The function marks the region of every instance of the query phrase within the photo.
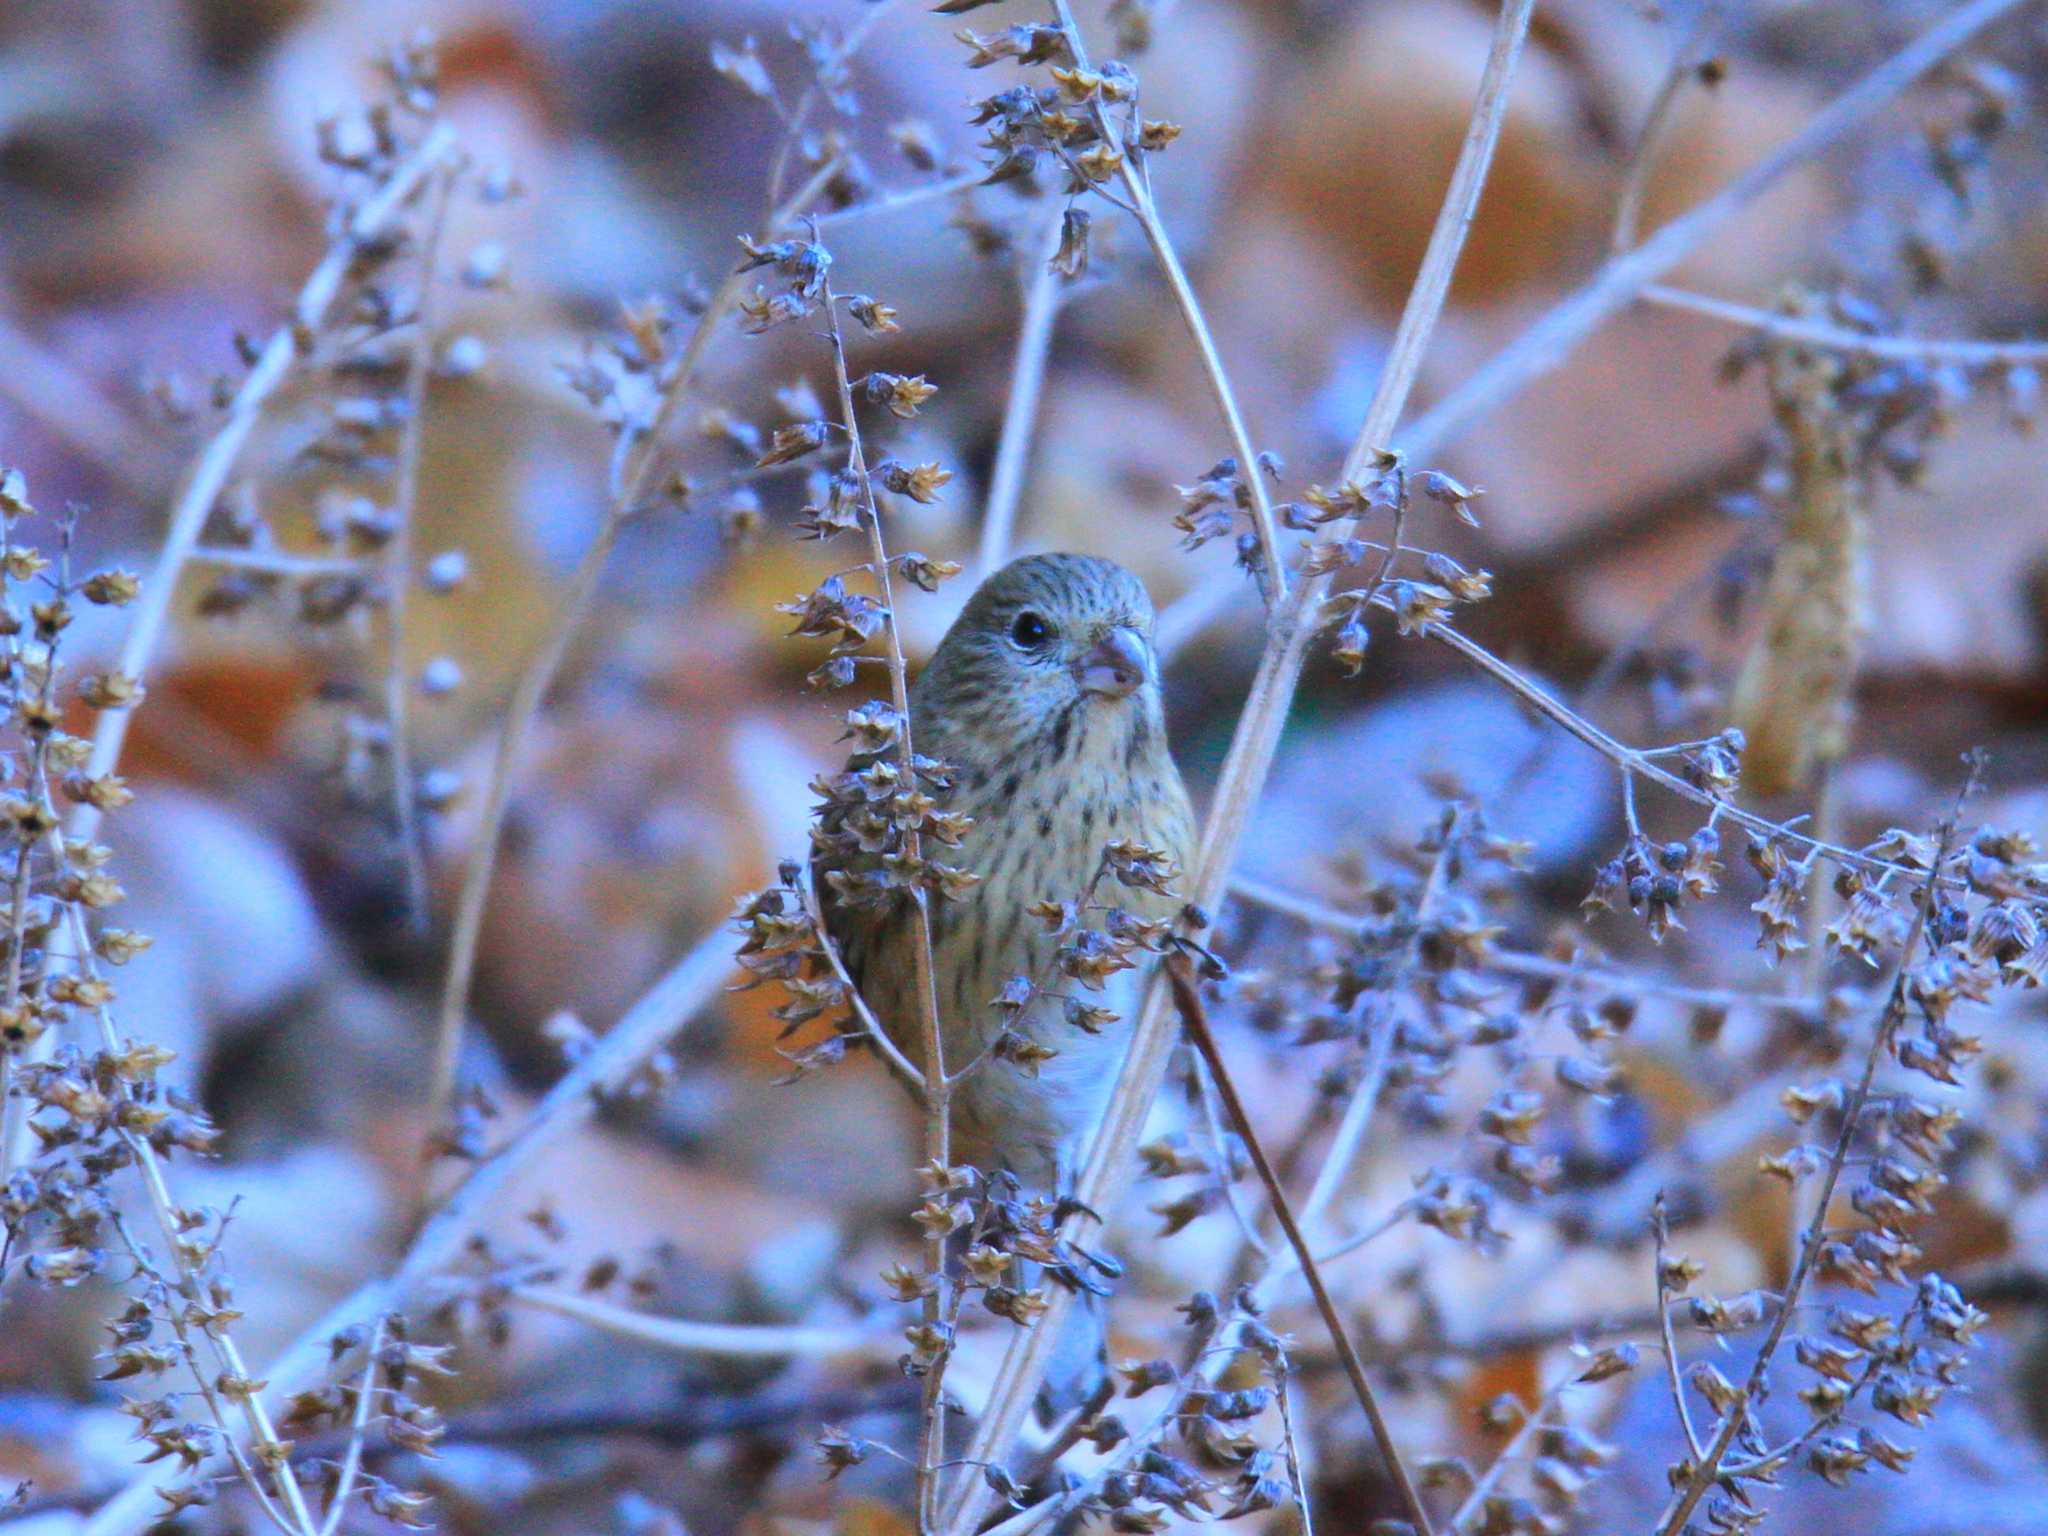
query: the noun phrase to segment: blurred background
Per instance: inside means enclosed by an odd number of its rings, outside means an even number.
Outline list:
[[[146,571],[242,336],[268,336],[328,241],[319,124],[382,90],[374,60],[425,30],[438,41],[443,112],[496,196],[453,200],[423,423],[413,554],[450,579],[412,604],[405,641],[418,769],[430,784],[427,927],[407,922],[402,865],[356,706],[382,675],[369,613],[315,623],[294,582],[252,591],[193,580],[125,761],[141,797],[116,823],[132,922],[158,942],[125,976],[128,1025],[165,1043],[225,1130],[219,1160],[182,1169],[190,1202],[228,1205],[245,1350],[260,1362],[400,1251],[423,1137],[429,1027],[484,768],[517,669],[555,626],[564,581],[604,516],[610,437],[571,375],[634,302],[707,293],[763,221],[778,116],[713,65],[747,39],[785,97],[811,78],[797,24],[846,32],[870,8],[841,0],[15,0],[0,11],[0,461],[21,467],[43,508],[78,502],[88,554]],[[509,1125],[557,1073],[575,1022],[599,1032],[806,840],[810,778],[837,765],[844,704],[802,686],[818,656],[774,609],[845,558],[794,536],[799,480],[732,481],[830,373],[808,327],[716,338],[667,458],[701,493],[663,499],[629,524],[520,770],[483,939],[463,1069]],[[1147,111],[1185,129],[1152,173],[1259,445],[1281,456],[1285,497],[1333,476],[1358,424],[1463,132],[1492,20],[1469,0],[1166,0],[1078,11],[1092,38],[1140,71]],[[1445,516],[1415,536],[1496,578],[1465,628],[1635,742],[1701,737],[1722,725],[1776,540],[1772,406],[1758,371],[1723,367],[1742,331],[1712,317],[1637,305],[1434,458],[1483,496],[1476,530]],[[772,997],[738,993],[689,1030],[649,1093],[537,1163],[496,1226],[568,1267],[621,1255],[643,1301],[693,1318],[794,1322],[871,1316],[878,1268],[911,1245],[913,1116],[865,1059],[783,1086]],[[1546,0],[1516,84],[1493,176],[1417,394],[1424,409],[1587,277],[1606,253],[1633,144],[1675,49],[1708,37],[1713,79],[1683,84],[1641,216],[1646,230],[1703,199],[1949,7],[1915,0],[1763,0],[1731,7]],[[465,1349],[445,1458],[426,1477],[446,1529],[884,1532],[905,1529],[889,1466],[822,1483],[801,1418],[903,1431],[890,1360],[738,1367],[649,1352],[554,1318],[519,1317],[508,1345]],[[1939,813],[1970,745],[1992,753],[1983,820],[2048,831],[2048,453],[2027,428],[2024,372],[1944,400],[1920,461],[1877,476],[1870,498],[1869,630],[1832,815],[1851,841]],[[2010,122],[1967,157],[1944,159],[1987,87],[1949,74],[1787,177],[1667,278],[1675,287],[1769,309],[1790,284],[1853,292],[1899,335],[1996,338],[2048,334],[2048,143],[2039,130],[2048,26],[2026,6],[1967,59],[2010,98]],[[1384,635],[1356,680],[1318,659],[1244,856],[1244,873],[1334,902],[1406,858],[1451,784],[1536,850],[1507,910],[1532,947],[1565,922],[1623,833],[1612,773],[1436,648]],[[1062,295],[1015,543],[1109,554],[1141,572],[1161,605],[1229,574],[1230,540],[1180,549],[1177,495],[1230,450],[1196,356],[1136,227],[1098,205],[1090,270]],[[901,333],[860,343],[859,367],[925,375],[940,391],[887,449],[955,472],[936,505],[900,504],[895,544],[968,563],[967,576],[903,604],[906,635],[927,650],[967,594],[1027,286],[1054,200],[1010,184],[873,210],[833,227],[834,283],[897,306]],[[1493,1258],[1410,1228],[1346,1273],[1366,1326],[1396,1345],[1422,1303],[1539,1325],[1648,1303],[1642,1231],[1595,1198],[1733,1088],[1688,1045],[1685,1009],[1648,1004],[1634,1093],[1570,1122],[1578,1225],[1535,1217]],[[2001,1158],[1942,1207],[1939,1260],[1998,1274],[2004,1339],[1897,1504],[1859,1483],[1871,1530],[1923,1530],[1945,1486],[1972,1489],[1973,1530],[2048,1530],[2048,1364],[2024,1271],[2048,1240],[2039,1109],[2048,1071],[2039,1007],[2016,1002],[1994,1024]],[[0,1300],[0,1488],[27,1477],[53,1531],[125,1480],[133,1451],[94,1361],[107,1294],[14,1289]],[[1035,3],[1008,3],[955,20],[906,4],[876,25],[848,74],[857,115],[834,119],[880,196],[957,179],[979,161],[973,102],[1015,82],[1009,65],[971,73],[953,31],[1039,19]],[[217,517],[258,519],[296,551],[359,490],[306,452],[317,379],[267,412]],[[1176,751],[1201,801],[1257,659],[1257,601],[1247,584],[1177,652],[1166,679]],[[1741,1210],[1756,1136],[1734,1133],[1704,1167],[1689,1243],[1730,1291],[1771,1279],[1785,1215]],[[1781,984],[1755,960],[1746,874],[1644,964],[1695,986]],[[1473,1404],[1547,1376],[1556,1341],[1408,1383],[1416,1444],[1465,1446]],[[1212,1209],[1149,1257],[1127,1319],[1129,1353],[1236,1241],[1228,1212]],[[1225,1020],[1276,1128],[1302,1116],[1326,1068],[1245,1007]],[[1674,1430],[1652,1380],[1600,1408],[1609,1433],[1652,1446],[1613,1510],[1654,1512]],[[1319,1453],[1334,1529],[1392,1510],[1349,1421]],[[1301,931],[1246,908],[1224,926],[1244,974],[1277,993]],[[1369,1147],[1352,1196],[1396,1201],[1426,1160]],[[579,1435],[561,1424],[599,1377],[639,1421]],[[662,1433],[687,1402],[739,1405],[709,1428]],[[1583,936],[1640,958],[1637,925],[1604,918]],[[1312,1386],[1336,1426],[1346,1402],[1334,1378]],[[1803,1529],[1804,1477],[1778,1517]],[[117,611],[82,642],[110,654]]]

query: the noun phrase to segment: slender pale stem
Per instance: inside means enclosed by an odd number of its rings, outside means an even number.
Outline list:
[[[155,1220],[169,1247],[174,1263],[185,1283],[196,1286],[202,1277],[185,1244],[187,1231],[167,1181],[161,1158],[146,1136],[126,1129],[121,1134],[139,1172]],[[289,1463],[269,1409],[260,1393],[239,1391],[234,1395],[249,1439],[266,1456],[290,1516],[290,1527],[305,1536],[314,1536],[318,1528],[297,1477]],[[234,1337],[225,1327],[201,1329],[220,1373],[246,1383],[254,1379]],[[82,977],[100,979],[82,907],[66,902],[65,921],[73,954],[69,958]],[[93,1009],[102,1050],[116,1056],[125,1048],[109,1006],[100,1003]],[[60,834],[49,833],[55,854],[62,859]],[[225,1419],[219,1426],[223,1434],[234,1433]]]
[[[1940,62],[1994,22],[2027,4],[2029,0],[1971,0],[1899,51],[1807,122],[1801,131],[1722,190],[1666,224],[1633,250],[1605,262],[1585,284],[1563,299],[1402,431],[1401,446],[1413,461],[1426,459],[1562,362],[1585,339],[1801,165],[1828,151]],[[1227,609],[1236,583],[1219,576],[1199,583],[1159,615],[1162,658]]]
[[[1812,117],[1798,133],[1719,192],[1664,225],[1630,251],[1607,261],[1588,283],[1555,306],[1416,421],[1404,436],[1404,446],[1416,456],[1431,453],[1555,366],[1597,328],[1798,167],[1821,155],[1978,33],[2030,0],[1970,0],[1919,36]]]
[[[373,1327],[365,1344],[365,1363],[356,1388],[357,1395],[348,1442],[339,1476],[319,1536],[336,1536],[346,1518],[349,1501],[353,1494],[361,1468],[369,1423],[376,1395],[376,1379],[384,1336],[385,1320],[379,1319]]]
[[[903,650],[889,556],[853,396],[835,294],[828,279],[822,292],[841,418],[849,443],[848,462],[860,489],[870,549],[869,570],[882,605],[885,654],[897,724],[896,749],[902,784],[915,787],[917,778],[907,665]],[[949,1178],[951,1085],[945,1064],[944,1035],[935,976],[929,891],[919,877],[909,893],[914,916],[913,973],[919,1003],[923,1048],[923,1099],[927,1166]],[[939,1468],[945,1459],[945,1403],[942,1381],[951,1350],[943,1346],[924,1374],[920,1443],[916,1473],[919,1530],[929,1531],[935,1521]],[[945,1234],[933,1228],[926,1234],[926,1261],[932,1282],[923,1299],[924,1327],[936,1334],[946,1316]],[[922,841],[914,825],[902,833],[904,857],[911,871],[921,870]]]
[[[1698,1465],[1704,1453],[1693,1423],[1682,1379],[1670,1312],[1671,1298],[1666,1269],[1669,1234],[1664,1196],[1661,1190],[1653,1204],[1652,1229],[1655,1246],[1654,1254],[1656,1303],[1662,1352],[1665,1358],[1666,1374],[1676,1413],[1693,1465]]]
[[[1032,244],[1026,259],[1031,264],[1023,276],[1024,297],[1009,387],[981,530],[977,568],[984,577],[1007,560],[1013,551],[1014,528],[1059,306],[1063,279],[1052,263],[1063,225],[1064,205],[1055,203],[1040,240]]]
[[[291,307],[291,319],[269,338],[229,404],[225,421],[200,450],[173,505],[166,538],[143,585],[112,671],[140,683],[150,675],[168,627],[182,574],[242,452],[270,400],[302,359],[299,337],[319,334],[327,324],[365,245],[384,237],[423,183],[455,149],[455,135],[446,124],[437,124],[351,215],[302,286]],[[116,773],[134,710],[100,711],[84,776],[97,779]],[[27,1156],[28,1114],[8,1093],[0,1095],[0,1171],[21,1165]],[[65,834],[72,841],[91,842],[104,813],[89,801],[79,800],[66,815]],[[57,1045],[57,1031],[48,1030],[29,1048],[29,1060],[45,1059]]]
[[[830,1357],[874,1352],[887,1338],[869,1329],[727,1324],[655,1316],[575,1293],[533,1285],[514,1286],[508,1294],[512,1301],[589,1325],[605,1332],[677,1353],[738,1358]]]
[[[1534,1409],[1528,1411],[1520,1427],[1476,1482],[1447,1525],[1448,1536],[1456,1536],[1482,1511],[1487,1499],[1545,1426],[1561,1400],[1563,1393],[1576,1379],[1568,1375],[1545,1392]]]
[[[1208,1068],[1227,1113],[1244,1142],[1279,1223],[1308,1284],[1323,1323],[1372,1431],[1407,1513],[1419,1536],[1433,1536],[1430,1518],[1405,1465],[1356,1350],[1324,1282],[1301,1226],[1296,1222],[1281,1182],[1271,1167],[1217,1045],[1185,955],[1169,955],[1164,968],[1183,1027]]]
[[[437,176],[420,250],[414,333],[405,382],[406,413],[397,455],[393,509],[396,525],[384,551],[385,723],[390,736],[387,748],[398,844],[410,921],[416,932],[424,932],[428,919],[427,873],[414,778],[411,721],[411,681],[405,654],[406,622],[413,579],[412,560],[427,393],[433,362],[439,259],[455,177],[446,169]]]
[[[621,429],[622,473],[596,534],[575,569],[552,626],[519,675],[493,753],[474,850],[459,893],[447,970],[439,1006],[427,1104],[429,1134],[437,1133],[448,1115],[483,923],[517,764],[570,644],[592,605],[620,529],[638,507],[652,481],[666,433],[716,332],[741,295],[743,274],[731,271],[707,303],[683,351],[666,376],[662,394],[645,428],[628,442],[629,429]],[[839,171],[834,160],[817,170],[771,219],[770,234],[786,231]],[[430,1181],[421,1180],[422,1202],[430,1196]]]
[[[1682,88],[1695,73],[1718,15],[1717,4],[1706,4],[1685,25],[1650,102],[1626,170],[1610,238],[1610,253],[1619,254],[1636,244],[1644,198],[1667,139]]]
[[[1880,359],[1980,367],[2028,366],[2048,361],[2048,341],[2032,340],[1999,341],[1867,334],[1842,327],[1778,313],[1654,283],[1641,290],[1642,302],[1717,319],[1781,340]]]
[[[1807,996],[1738,989],[1691,987],[1614,967],[1518,951],[1493,949],[1473,966],[1478,972],[1582,985],[1632,996],[1655,997],[1693,1007],[1767,1009],[1817,1019],[1825,1012],[1825,1002]],[[1354,936],[1366,917],[1337,906],[1239,875],[1230,881],[1230,892],[1239,898],[1336,933]]]
[[[218,546],[202,546],[191,550],[190,562],[294,578],[313,578],[329,576],[367,577],[375,571],[372,562],[362,557],[306,555],[272,549],[241,549]]]

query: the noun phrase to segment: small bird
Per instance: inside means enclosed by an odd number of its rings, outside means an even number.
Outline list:
[[[1040,994],[1015,1018],[995,1001],[1013,977],[1029,977],[1052,992],[1077,990],[1052,970],[1060,941],[1030,909],[1040,901],[1077,902],[1091,885],[1112,840],[1146,844],[1183,868],[1195,844],[1192,807],[1167,745],[1149,594],[1133,574],[1115,562],[1071,553],[1020,558],[984,580],[908,694],[914,748],[953,770],[942,809],[972,817],[956,862],[979,878],[956,896],[931,903],[933,966],[945,1065],[953,1072],[979,1057],[1007,1027],[1054,1054],[1027,1069],[999,1055],[986,1060],[961,1082],[952,1099],[953,1162],[1011,1173],[1030,1194],[1066,1195],[1121,1064],[1146,976],[1143,967],[1117,973],[1089,1001],[1114,1010],[1118,1020],[1092,1032],[1069,1021],[1061,999]],[[827,810],[813,861],[826,924],[858,989],[889,1037],[921,1067],[925,1033],[916,982],[917,923],[907,896],[874,905],[837,899],[832,875],[876,857],[853,848]],[[1100,1318],[1083,1308],[1059,1347],[1041,1409],[1072,1406],[1102,1374]],[[1145,920],[1170,919],[1181,906],[1176,897],[1105,881],[1097,897]],[[874,754],[855,754],[851,769],[873,762]]]

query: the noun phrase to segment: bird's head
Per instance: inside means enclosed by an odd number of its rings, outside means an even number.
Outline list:
[[[1109,560],[1073,554],[1047,554],[1016,560],[984,580],[943,640],[919,686],[920,701],[992,732],[1002,723],[1021,736],[1035,734],[1065,719],[1070,730],[1078,713],[1156,717],[1159,695],[1158,665],[1152,646],[1153,607],[1144,586],[1129,570]]]

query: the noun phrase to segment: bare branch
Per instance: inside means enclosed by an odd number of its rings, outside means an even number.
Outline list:
[[[462,1035],[482,929],[516,765],[573,638],[593,604],[609,555],[625,522],[638,507],[652,482],[667,431],[715,334],[742,294],[743,273],[731,271],[706,304],[690,337],[668,375],[650,421],[630,446],[622,434],[623,472],[597,532],[576,567],[554,621],[538,649],[521,670],[493,753],[474,850],[459,893],[447,971],[440,1001],[427,1105],[430,1134],[441,1126],[452,1100]],[[839,171],[837,160],[819,167],[770,221],[773,234],[789,228]],[[430,1197],[430,1180],[422,1179],[422,1202]]]
[[[742,1358],[824,1357],[875,1352],[878,1346],[894,1347],[886,1334],[849,1328],[724,1324],[655,1316],[568,1291],[523,1284],[508,1291],[510,1299],[536,1309],[581,1322],[611,1334],[679,1353]]]
[[[1722,320],[1782,341],[1802,343],[1840,352],[1894,360],[1979,367],[2029,366],[2048,361],[2048,341],[2028,340],[1999,341],[1947,338],[1925,338],[1868,334],[1653,283],[1642,290],[1640,297],[1645,303]]]
[[[1055,203],[1041,237],[1026,259],[1031,263],[1023,275],[1024,298],[1010,384],[981,529],[977,570],[984,577],[1007,560],[1013,549],[1014,526],[1054,329],[1060,305],[1062,277],[1052,264],[1063,226],[1063,209]]]

